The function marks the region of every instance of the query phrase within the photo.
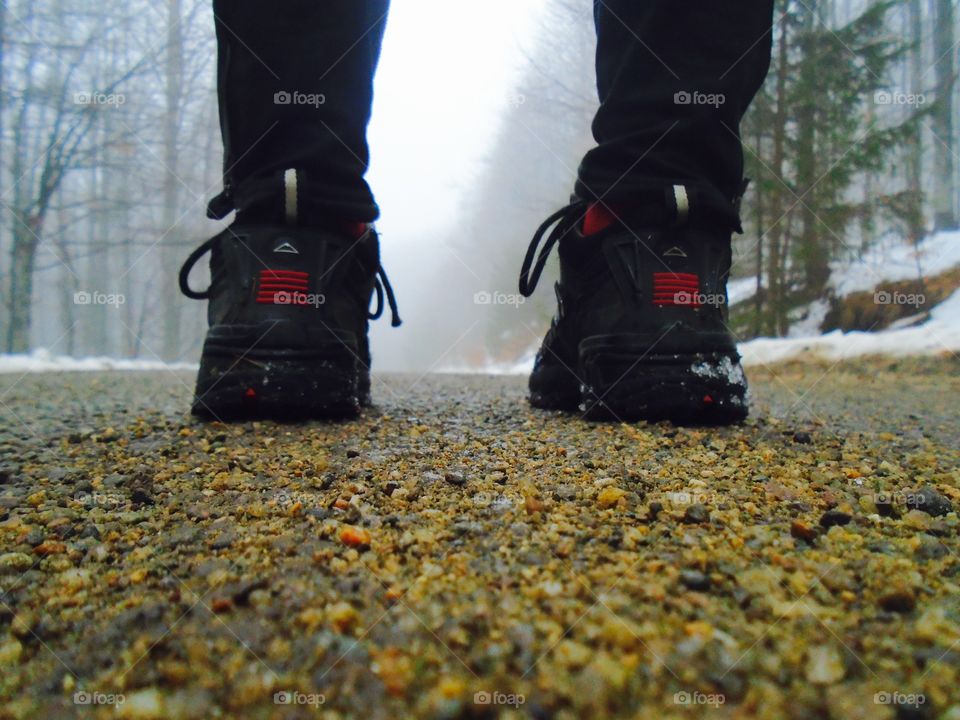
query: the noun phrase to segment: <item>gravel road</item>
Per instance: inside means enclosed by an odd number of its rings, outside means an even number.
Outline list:
[[[186,414],[193,380],[187,372],[0,375],[0,718],[694,718],[960,718],[960,362],[954,359],[776,366],[750,372],[754,413],[743,427],[715,429],[596,423],[530,409],[523,400],[524,378],[386,375],[374,378],[375,407],[353,423],[203,425]]]

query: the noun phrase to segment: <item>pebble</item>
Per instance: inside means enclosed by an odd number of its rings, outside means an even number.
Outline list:
[[[952,502],[934,488],[930,486],[925,486],[915,493],[908,494],[907,499],[907,507],[913,510],[918,510],[934,517],[938,517],[949,514],[954,510]]]
[[[340,534],[340,538],[343,543],[350,547],[359,548],[369,548],[371,541],[371,536],[369,532],[363,529],[352,526],[348,526],[343,528]]]
[[[912,612],[916,606],[916,598],[913,592],[907,589],[899,589],[885,593],[878,598],[878,603],[881,608],[889,612],[904,613]]]
[[[700,524],[707,523],[710,519],[710,511],[702,504],[696,503],[687,507],[684,513],[683,522],[687,524]]]
[[[462,486],[466,484],[466,478],[464,474],[459,472],[448,472],[444,474],[444,479],[450,484],[456,486]]]
[[[159,690],[155,688],[148,688],[135,691],[126,695],[124,703],[116,705],[116,715],[121,718],[132,720],[158,720],[165,717],[165,710],[162,696]]]
[[[701,571],[690,569],[684,569],[680,571],[679,579],[681,583],[690,590],[699,591],[705,591],[709,589],[711,585],[711,581],[710,577]]]
[[[846,674],[841,655],[837,649],[829,645],[813,646],[808,650],[805,674],[807,681],[815,685],[830,685],[841,681]]]
[[[34,562],[29,556],[21,552],[11,552],[0,555],[0,574],[7,574],[26,570],[32,566]]]
[[[801,520],[795,520],[791,523],[790,532],[793,537],[803,540],[809,543],[813,543],[819,535],[817,528]]]
[[[849,524],[852,519],[852,515],[848,513],[838,510],[827,510],[821,517],[819,522],[822,527],[827,528],[838,526],[844,526]]]

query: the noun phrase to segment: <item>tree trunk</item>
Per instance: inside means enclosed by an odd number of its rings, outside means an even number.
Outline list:
[[[934,55],[937,59],[936,66],[936,104],[933,117],[933,131],[936,137],[934,184],[934,221],[936,230],[949,230],[957,228],[955,202],[953,116],[954,94],[954,19],[953,0],[935,0],[934,33]]]
[[[161,294],[164,298],[162,352],[165,359],[174,360],[180,355],[181,323],[181,298],[175,290],[180,250],[180,233],[176,229],[179,193],[179,154],[178,141],[182,94],[183,70],[182,62],[183,42],[181,27],[181,0],[168,0],[165,101],[166,107],[163,136],[165,175],[163,186],[163,231],[166,235],[161,248],[164,288]]]

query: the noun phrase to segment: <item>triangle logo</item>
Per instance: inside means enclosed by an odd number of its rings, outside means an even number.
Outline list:
[[[274,248],[273,253],[299,254],[299,251],[289,242],[286,241]]]
[[[687,254],[680,248],[676,246],[674,246],[662,253],[662,257],[679,257],[686,258]]]

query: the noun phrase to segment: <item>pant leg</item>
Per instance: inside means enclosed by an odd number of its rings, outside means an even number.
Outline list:
[[[739,225],[732,202],[742,193],[743,157],[738,124],[768,72],[771,56],[773,0],[595,0],[594,10],[598,36],[596,67],[601,105],[592,126],[598,146],[587,154],[580,168],[576,194],[591,201],[600,198],[612,205],[635,202],[641,197],[666,198],[665,191],[677,184],[695,187],[697,200],[708,208],[733,217],[732,225]]]
[[[297,169],[302,219],[333,214],[353,221],[373,221],[379,212],[364,176],[370,159],[365,133],[370,118],[374,76],[386,21],[389,0],[287,0],[273,5],[255,0],[213,0],[218,43],[218,84],[221,129],[225,148],[225,193],[211,203],[210,215],[223,216],[232,209],[271,217],[279,215],[283,197],[283,174],[286,169]]]

